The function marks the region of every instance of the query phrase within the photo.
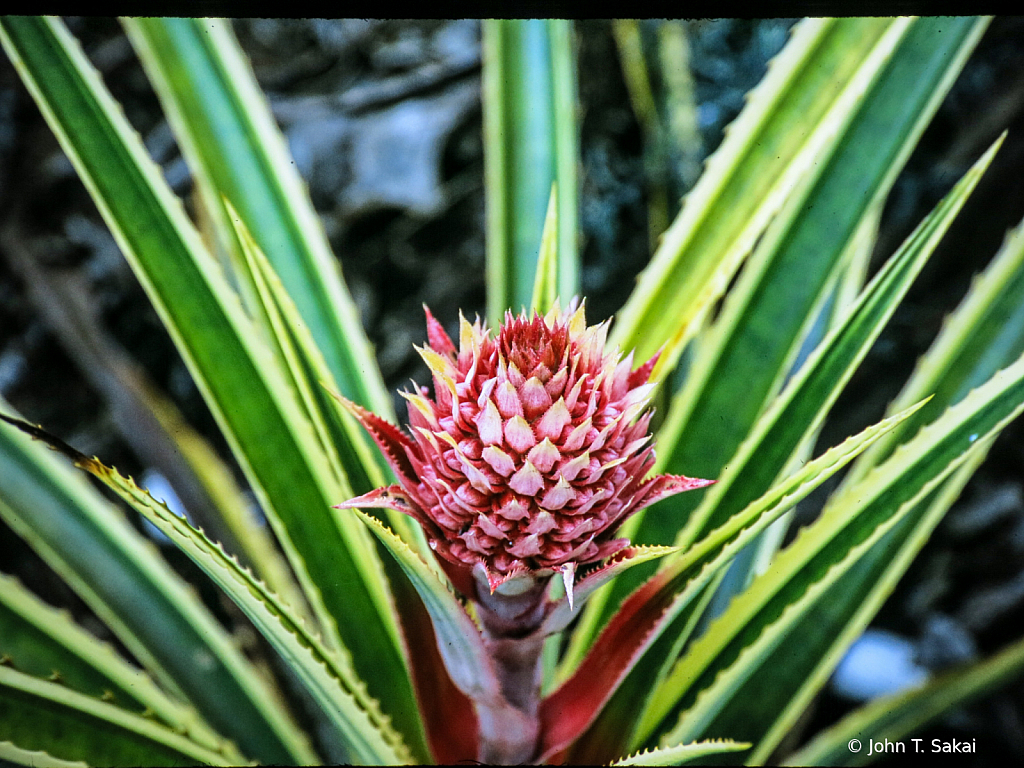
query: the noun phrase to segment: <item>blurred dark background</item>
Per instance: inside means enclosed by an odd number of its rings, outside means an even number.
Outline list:
[[[426,374],[411,346],[424,340],[423,303],[451,328],[460,308],[469,317],[484,310],[484,217],[480,95],[480,28],[475,20],[256,20],[238,20],[234,27],[279,120],[336,252],[391,392]],[[216,446],[224,446],[194,384],[78,179],[6,58],[0,61],[0,391],[21,413],[84,451],[138,477],[148,467],[134,447],[147,439],[110,404],[120,383],[103,382],[100,371],[112,366],[157,387]],[[978,272],[996,252],[1006,230],[1024,217],[1024,19],[996,18],[901,175],[887,205],[873,265],[884,259],[1003,129],[1010,131],[1000,154],[835,409],[822,440],[831,444],[878,418]],[[876,627],[906,640],[917,664],[933,669],[987,655],[1024,633],[1024,427],[1009,428],[878,617]],[[644,135],[631,108],[610,22],[576,22],[579,65],[583,287],[591,322],[608,317],[622,304],[649,255]],[[697,107],[697,135],[688,150],[698,160],[714,149],[772,56],[784,45],[792,19],[687,21]],[[119,25],[110,18],[76,18],[67,20],[177,193],[188,199],[192,182],[153,92]],[[983,766],[997,756],[1024,759],[1024,696],[1017,684],[949,716],[920,737],[977,738],[978,754],[957,763]],[[0,524],[0,570],[15,573],[48,601],[70,607],[89,628],[103,630],[76,598],[14,534]],[[855,702],[828,691],[819,698],[809,728],[825,726]],[[685,162],[668,169],[670,189],[682,189],[693,180]],[[169,551],[175,566],[192,576],[189,565]],[[647,35],[658,22],[643,22]]]

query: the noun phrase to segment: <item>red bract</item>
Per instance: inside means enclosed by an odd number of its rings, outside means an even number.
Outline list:
[[[587,327],[583,307],[572,306],[563,314],[557,306],[544,316],[508,313],[495,339],[478,319],[472,326],[461,316],[459,350],[427,309],[428,346],[418,350],[433,374],[434,398],[424,386],[419,393],[407,393],[412,438],[372,414],[350,406],[384,452],[400,482],[338,505],[345,507],[388,507],[411,515],[423,526],[431,547],[460,583],[459,572],[468,569],[486,577],[491,590],[518,574],[539,575],[561,570],[571,599],[575,568],[604,559],[628,546],[628,540],[614,537],[614,531],[628,516],[666,496],[706,485],[712,481],[669,475],[645,478],[654,463],[654,448],[648,428],[651,415],[645,408],[655,384],[647,383],[657,357],[632,371],[632,356],[605,351],[607,323]]]

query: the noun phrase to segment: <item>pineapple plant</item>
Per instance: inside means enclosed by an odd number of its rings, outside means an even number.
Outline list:
[[[0,598],[0,758],[20,764],[432,762],[679,764],[692,761],[846,763],[867,757],[848,748],[852,738],[901,739],[946,709],[1013,677],[1024,663],[1024,644],[859,710],[810,739],[788,740],[839,659],[877,610],[1000,433],[1024,408],[1024,335],[999,321],[1019,298],[1024,239],[1016,229],[961,304],[883,419],[818,453],[814,443],[830,410],[1000,148],[997,140],[869,279],[865,277],[881,207],[898,171],[986,27],[988,19],[809,19],[798,24],[671,223],[651,220],[658,247],[614,322],[589,325],[580,299],[572,25],[560,21],[485,22],[483,83],[488,219],[488,321],[459,319],[457,344],[428,309],[422,355],[433,381],[407,392],[408,430],[396,426],[370,347],[304,188],[228,23],[185,19],[123,20],[196,178],[196,223],[189,217],[62,21],[9,16],[0,21],[0,39],[183,355],[270,526],[273,538],[242,513],[237,489],[202,472],[216,458],[190,451],[193,471],[215,489],[224,537],[202,530],[109,465],[2,407],[0,514],[86,602],[124,648],[117,653],[7,577]],[[270,674],[241,652],[224,626],[82,474],[98,479],[182,551],[260,635],[274,662]],[[846,469],[820,515],[788,542],[784,537],[794,505]],[[537,112],[554,123],[530,133]],[[631,26],[618,28],[627,52]]]

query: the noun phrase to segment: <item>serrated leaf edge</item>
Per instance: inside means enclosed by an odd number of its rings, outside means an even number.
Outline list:
[[[433,624],[438,646],[452,680],[465,694],[476,701],[501,701],[500,684],[489,658],[480,630],[446,580],[442,580],[412,548],[379,520],[357,508],[347,508],[382,542],[408,576],[430,615]],[[469,670],[476,673],[468,675],[458,656],[452,656],[461,648],[468,653]],[[448,625],[454,620],[455,632],[451,632]],[[441,598],[438,604],[428,597]],[[440,607],[444,615],[437,613]]]
[[[46,680],[0,665],[0,689],[10,688],[62,707],[84,713],[129,731],[192,759],[212,765],[230,765],[234,762],[222,753],[214,751],[195,742],[154,719],[130,711],[95,697],[68,688],[59,683]]]
[[[320,669],[339,685],[340,691],[351,699],[358,713],[367,719],[369,731],[377,734],[388,751],[387,755],[368,755],[367,760],[384,759],[393,762],[408,762],[409,756],[401,737],[390,725],[390,718],[382,713],[376,700],[369,696],[365,684],[355,676],[346,650],[329,648],[306,626],[305,621],[290,609],[246,568],[198,529],[170,511],[164,503],[154,499],[148,491],[139,487],[131,477],[127,478],[93,458],[79,454],[72,457],[77,466],[93,474],[171,539],[202,569],[218,583],[223,583],[217,574],[225,574],[246,589],[257,602],[247,604],[243,597],[237,604],[259,627],[263,618],[253,606],[259,605],[275,618],[280,626],[310,657]],[[38,438],[45,440],[47,435],[36,428]],[[271,632],[266,639],[277,646]],[[340,727],[348,724],[335,721]],[[301,675],[302,669],[292,668]]]
[[[785,563],[791,561],[799,564],[803,549],[812,550],[808,558],[819,552],[833,537],[821,542],[823,526],[833,520],[851,523],[857,515],[857,510],[862,509],[894,482],[907,469],[914,464],[913,459],[920,458],[920,444],[933,445],[937,442],[930,437],[945,432],[952,436],[976,410],[1024,379],[1024,356],[1017,363],[995,374],[990,380],[952,407],[938,420],[923,428],[911,442],[901,445],[885,464],[875,468],[848,493],[842,504],[828,503],[815,523],[801,530],[792,544],[777,557],[773,564],[771,579],[777,581]],[[912,497],[901,505],[898,515],[905,514],[909,504],[920,500],[960,466],[967,462],[974,451],[983,449],[988,439],[998,433],[1024,409],[1024,402],[1020,402],[994,424],[992,428],[976,442],[955,457],[935,475],[928,479]],[[748,590],[737,597],[717,622],[723,622],[743,604],[752,601],[758,582],[766,583],[770,578],[766,575],[754,583]],[[697,653],[699,646],[709,644],[710,631],[696,642],[690,653]],[[674,681],[671,675],[664,685],[668,686]],[[680,670],[684,660],[680,660],[676,668]],[[675,680],[675,691],[681,688]],[[673,729],[673,737],[680,733]]]
[[[0,601],[24,621],[35,627],[110,681],[113,686],[120,686],[128,697],[149,710],[169,728],[188,737],[197,744],[222,754],[229,760],[241,762],[244,758],[234,743],[214,731],[191,705],[173,700],[161,689],[147,672],[130,664],[107,642],[95,637],[77,624],[69,611],[52,607],[33,594],[15,577],[0,573]],[[18,658],[12,658],[11,663],[17,668]]]
[[[785,606],[777,619],[761,627],[756,637],[741,649],[731,664],[717,671],[711,684],[699,692],[691,707],[680,714],[676,725],[662,737],[663,741],[669,742],[690,739],[716,714],[715,705],[727,701],[738,685],[742,684],[749,669],[746,662],[772,650],[786,639],[784,629],[800,616],[866,552],[888,531],[907,515],[931,488],[925,488],[916,496],[902,505],[898,511],[876,526],[869,536],[849,549],[842,558],[829,565],[822,577],[809,585],[799,597]],[[755,606],[758,614],[779,593],[774,589],[761,600],[757,600],[757,590],[753,587],[749,590],[735,597],[725,612],[712,623],[706,634],[697,639],[687,654],[682,657],[664,683],[665,688],[683,692],[685,687],[678,672],[688,665],[688,660],[699,656],[712,637],[717,640],[715,627],[730,624],[733,620],[732,613],[740,612],[744,604]],[[795,555],[810,534],[806,528],[799,532],[797,538],[782,554],[789,550]],[[730,637],[731,643],[747,625],[743,623]],[[939,476],[932,487],[946,477]],[[726,647],[719,643],[718,653]]]
[[[42,750],[31,750],[23,749],[12,742],[3,739],[0,743],[0,762],[9,762],[16,765],[30,766],[34,768],[89,768],[88,764],[82,761],[70,761],[55,757]]]
[[[635,752],[611,763],[610,766],[625,766],[636,765],[659,766],[680,765],[689,760],[706,755],[726,752],[739,751],[751,747],[748,743],[735,741],[731,739],[713,739],[665,747],[652,748]]]

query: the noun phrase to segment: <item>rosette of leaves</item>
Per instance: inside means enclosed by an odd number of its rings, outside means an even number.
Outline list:
[[[431,319],[425,356],[434,374],[434,395],[412,392],[413,436],[391,425],[390,401],[327,240],[228,23],[133,18],[124,22],[192,169],[203,211],[201,236],[61,21],[13,16],[0,21],[0,39],[186,360],[277,540],[254,526],[202,451],[187,454],[213,491],[232,541],[229,551],[116,471],[19,417],[5,404],[0,439],[0,513],[110,628],[130,660],[5,576],[0,594],[0,759],[22,764],[316,763],[322,761],[380,764],[488,759],[511,762],[675,764],[691,761],[847,762],[850,733],[897,739],[955,704],[1007,680],[1024,665],[1024,642],[891,701],[867,706],[794,752],[791,732],[843,653],[866,625],[1004,427],[1024,409],[1024,330],[1004,320],[1022,305],[1024,237],[1016,230],[952,316],[882,421],[817,454],[814,441],[828,412],[998,150],[991,146],[874,274],[865,279],[881,205],[906,158],[986,26],[985,19],[818,19],[799,22],[686,199],[604,340],[578,316],[560,314],[577,292],[575,103],[570,24],[546,21],[485,23],[483,34],[490,328],[518,326],[501,359],[480,325],[464,324],[458,351],[439,321]],[[228,630],[78,470],[97,477],[180,548],[260,633],[275,660],[269,675],[240,651]],[[848,465],[819,517],[782,546],[792,506]],[[457,502],[415,485],[452,470],[463,483],[473,517],[456,523]],[[665,414],[648,446],[643,403],[653,394]],[[499,488],[515,540],[493,515],[485,489]],[[612,428],[590,425],[577,387]],[[683,494],[683,473],[717,482]],[[603,472],[615,477],[604,503],[594,489]],[[592,500],[584,531],[566,521]],[[510,374],[512,361],[530,361],[531,378]],[[388,461],[376,455],[359,422],[372,432]]]

